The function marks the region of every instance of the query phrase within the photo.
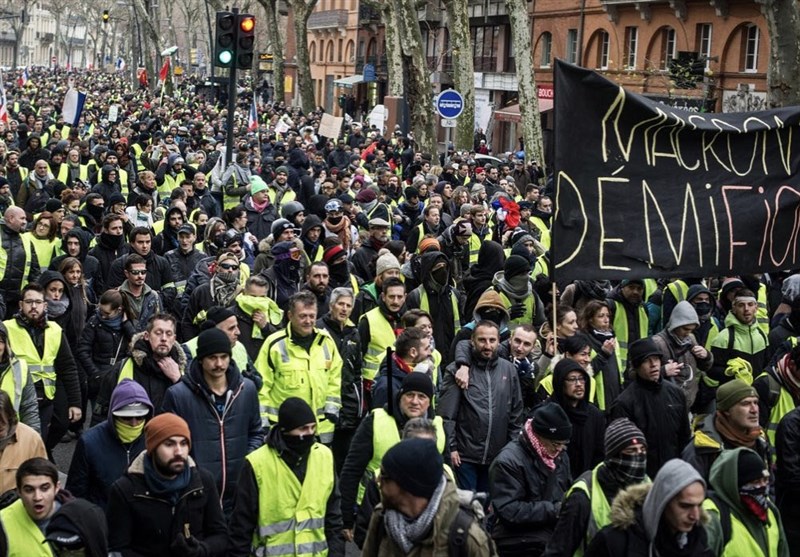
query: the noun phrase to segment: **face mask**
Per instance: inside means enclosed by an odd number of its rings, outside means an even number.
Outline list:
[[[238,273],[235,271],[223,271],[219,270],[221,271],[217,271],[215,276],[219,278],[222,282],[230,284],[236,282],[238,279]]]
[[[448,276],[447,267],[442,267],[433,271],[431,275],[433,279],[436,283],[440,285],[444,285],[447,281]]]
[[[125,444],[128,444],[133,442],[140,437],[144,429],[145,421],[141,421],[136,425],[130,425],[118,419],[114,419],[114,424],[115,430],[119,439]]]
[[[198,225],[197,228],[198,232],[197,233],[197,238],[203,238],[205,237],[205,233],[206,225]]]
[[[299,456],[306,456],[316,441],[315,437],[313,435],[301,436],[293,436],[284,434],[282,437],[288,449]]]
[[[329,217],[327,218],[328,222],[332,225],[338,225],[341,221],[343,217],[339,216],[335,217]]]
[[[605,461],[611,472],[617,480],[624,486],[640,483],[646,478],[646,472],[647,456],[645,452],[633,455],[627,455],[621,454],[617,457],[607,458]]]
[[[103,244],[114,250],[118,249],[122,243],[124,236],[122,235],[113,235],[102,231],[101,236],[101,240]]]
[[[711,313],[712,306],[710,302],[701,302],[694,305],[696,312],[700,318],[707,315]]]
[[[86,207],[87,212],[96,220],[98,221],[102,219],[104,212],[104,207],[90,204],[87,204]]]
[[[677,336],[674,332],[670,331],[669,334],[670,336],[677,345],[683,347],[692,346],[692,337],[687,335],[686,337],[681,338]]]
[[[59,300],[47,300],[47,312],[48,316],[52,318],[56,318],[62,316],[67,310],[69,306],[69,300],[65,298]]]
[[[766,509],[768,504],[767,491],[767,486],[744,486],[738,489],[741,497],[748,497],[754,501],[762,508]]]

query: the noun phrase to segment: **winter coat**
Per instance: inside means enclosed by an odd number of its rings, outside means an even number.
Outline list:
[[[357,428],[364,414],[364,396],[361,371],[363,362],[360,340],[357,327],[349,322],[342,328],[327,315],[319,319],[316,324],[317,328],[326,330],[333,339],[335,343],[343,362],[341,384],[341,400],[342,404],[336,429],[353,429]]]
[[[97,238],[97,244],[89,250],[88,254],[98,260],[98,272],[95,277],[93,286],[95,292],[99,297],[106,289],[112,287],[107,285],[109,281],[111,267],[114,262],[129,252],[130,250],[129,244],[123,242],[116,250],[110,247],[102,232]],[[116,285],[121,284],[122,280]]]
[[[767,357],[768,339],[766,335],[760,328],[756,319],[749,325],[744,324],[735,317],[733,313],[729,312],[724,321],[725,326],[713,340],[711,346],[711,352],[714,358],[713,365],[709,371],[709,376],[716,381],[726,382],[733,378],[725,374],[729,359],[741,357],[752,365],[754,379],[768,364]]]
[[[141,452],[133,462],[126,473],[112,485],[107,512],[109,531],[109,551],[132,557],[159,556],[173,555],[170,546],[177,536],[189,533],[207,546],[207,557],[226,557],[229,544],[227,528],[219,502],[218,494],[212,476],[206,471],[197,467],[192,459],[188,460],[191,476],[188,486],[182,490],[175,505],[164,497],[151,493],[145,478],[144,459],[149,458],[146,452]]]
[[[6,253],[6,262],[0,282],[0,291],[4,293],[17,292],[21,290],[21,284],[25,271],[26,256],[23,246],[23,241],[20,234],[7,227],[4,222],[0,220],[0,249]],[[28,283],[37,282],[40,272],[38,259],[32,252],[30,271],[26,278]],[[16,306],[11,310],[16,311]],[[31,247],[32,251],[36,248]]]
[[[511,362],[499,358],[496,354],[488,361],[473,355],[469,371],[470,382],[467,389],[463,390],[455,382],[455,367],[452,363],[445,371],[437,413],[443,418],[449,451],[458,451],[461,460],[470,463],[488,465],[506,444],[515,437],[521,426],[523,406],[517,370]]]
[[[800,524],[796,519],[800,514],[800,410],[794,409],[784,416],[777,428],[775,449],[777,456],[775,469],[777,504],[782,514],[786,519],[785,528],[790,544],[800,543]]]
[[[351,256],[351,262],[354,274],[360,278],[365,282],[373,282],[375,277],[374,266],[370,264],[377,259],[380,247],[376,246],[371,238],[362,243],[362,246]]]
[[[95,282],[100,275],[100,263],[98,259],[89,254],[89,243],[92,239],[84,230],[75,228],[66,233],[62,241],[61,247],[63,254],[52,259],[48,268],[57,271],[64,259],[68,257],[67,253],[66,244],[67,239],[72,238],[77,238],[80,244],[80,251],[77,258],[82,264],[83,276],[87,288],[95,291]]]
[[[164,257],[169,264],[177,289],[181,291],[186,284],[190,275],[195,269],[199,262],[207,258],[206,254],[196,249],[192,249],[188,254],[183,252],[180,248],[176,248],[165,253]]]
[[[278,211],[274,204],[270,203],[260,212],[256,210],[253,204],[251,196],[247,195],[244,199],[244,206],[247,218],[247,230],[255,236],[259,241],[268,237],[271,233],[271,229],[273,222],[279,218]]]
[[[242,376],[235,364],[231,363],[226,373],[228,385],[224,405],[220,407],[204,378],[200,362],[196,358],[180,381],[168,389],[161,407],[161,412],[171,412],[180,416],[187,422],[194,438],[203,441],[192,443],[191,454],[199,466],[211,473],[215,480],[226,515],[233,509],[233,499],[245,456],[262,445],[262,438],[258,396],[254,383]]]
[[[165,258],[155,253],[151,250],[145,257],[147,273],[145,279],[145,283],[160,295],[163,307],[168,309],[173,307],[173,303],[176,297],[176,290],[170,266]],[[114,288],[120,286],[125,279],[124,270],[125,263],[127,259],[127,255],[118,258],[113,262],[110,269],[106,288]]]
[[[543,550],[556,524],[560,502],[572,483],[568,455],[563,451],[555,460],[555,469],[550,471],[533,448],[523,432],[504,447],[491,464],[489,471],[490,498],[498,520],[493,529],[492,535],[498,544],[499,549],[526,546]]]
[[[623,391],[612,406],[609,421],[622,417],[627,417],[643,432],[648,444],[647,472],[649,477],[654,478],[660,467],[670,459],[680,457],[681,452],[690,440],[691,433],[685,396],[680,388],[669,382],[662,380],[655,382],[643,379],[637,376]]]
[[[131,341],[136,332],[130,320],[124,320],[120,329],[116,331],[105,325],[95,312],[89,318],[76,348],[75,357],[85,374],[89,383],[91,393],[99,388],[100,383],[105,374],[112,370],[116,363],[128,356]]]
[[[162,300],[159,296],[157,291],[146,284],[143,285],[143,290],[141,296],[141,301],[138,305],[138,310],[135,302],[136,298],[130,290],[129,284],[126,279],[118,289],[123,298],[123,306],[127,315],[128,320],[132,322],[133,329],[137,332],[141,332],[145,331],[150,320],[153,316],[165,310]]]

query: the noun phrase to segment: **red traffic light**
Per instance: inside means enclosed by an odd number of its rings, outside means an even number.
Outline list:
[[[248,33],[252,32],[255,26],[255,17],[245,17],[241,19],[239,25],[242,32]]]

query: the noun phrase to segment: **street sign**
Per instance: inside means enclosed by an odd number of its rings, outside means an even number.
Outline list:
[[[457,127],[457,120],[455,119],[442,118],[441,121],[441,126],[444,128],[453,128]]]
[[[436,110],[443,119],[454,119],[459,117],[463,111],[464,107],[464,100],[461,94],[454,90],[450,89],[441,92],[436,99]]]

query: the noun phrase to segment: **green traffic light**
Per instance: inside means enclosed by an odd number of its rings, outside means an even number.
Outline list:
[[[221,51],[218,56],[218,59],[221,64],[226,65],[230,64],[232,60],[233,55],[231,51],[227,50],[223,51]]]

